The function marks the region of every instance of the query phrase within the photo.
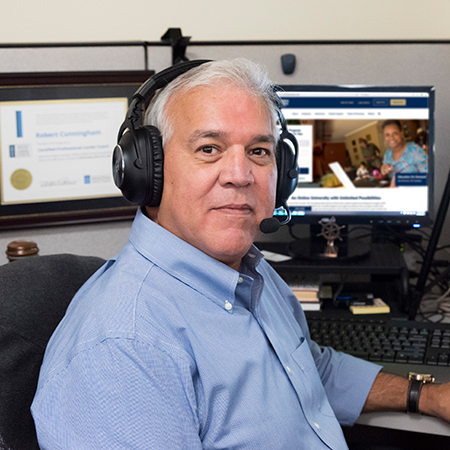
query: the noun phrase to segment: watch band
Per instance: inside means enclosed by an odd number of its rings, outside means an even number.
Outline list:
[[[407,413],[418,413],[419,411],[418,407],[421,390],[424,383],[421,381],[414,379],[409,379],[409,385],[407,401]]]
[[[419,413],[419,401],[422,388],[424,384],[428,383],[432,383],[436,380],[432,375],[426,374],[419,374],[410,372],[408,376],[409,382],[408,394],[407,399],[407,413]]]

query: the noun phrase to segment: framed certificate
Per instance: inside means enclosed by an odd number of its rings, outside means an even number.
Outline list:
[[[119,128],[125,117],[129,101],[136,90],[152,73],[148,71],[131,72],[28,74],[0,74],[0,230],[7,229],[122,219],[134,216],[137,207],[125,200],[113,182],[111,157]]]

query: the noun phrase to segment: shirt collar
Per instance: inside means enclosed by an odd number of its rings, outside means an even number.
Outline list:
[[[239,281],[240,273],[211,257],[174,235],[145,216],[139,208],[131,230],[129,241],[142,256],[174,277],[204,295],[227,311],[231,312],[230,305],[234,307],[236,287]],[[260,261],[263,255],[253,246],[243,258],[240,269],[245,273],[252,273]]]

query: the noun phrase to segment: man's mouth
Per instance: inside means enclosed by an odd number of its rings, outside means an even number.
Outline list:
[[[234,214],[239,215],[251,213],[253,209],[250,205],[246,204],[236,204],[232,203],[234,204],[229,204],[223,205],[214,209],[218,211],[230,214]]]

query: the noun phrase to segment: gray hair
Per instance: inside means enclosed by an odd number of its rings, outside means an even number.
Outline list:
[[[266,70],[261,66],[249,60],[242,58],[231,60],[224,60],[207,62],[189,70],[176,78],[154,96],[145,113],[144,124],[156,126],[162,134],[163,144],[169,140],[173,132],[173,128],[167,117],[166,104],[173,95],[178,95],[198,86],[217,86],[224,82],[247,91],[262,100],[263,104],[268,108],[271,117],[273,134],[276,140],[278,139],[277,125],[280,103],[273,84],[269,78]]]

